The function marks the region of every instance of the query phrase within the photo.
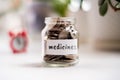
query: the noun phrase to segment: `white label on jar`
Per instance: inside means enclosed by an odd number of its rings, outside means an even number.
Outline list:
[[[46,48],[45,53],[48,54],[53,55],[51,54],[58,55],[62,55],[73,54],[77,54],[78,50],[78,44],[77,39],[70,39],[66,40],[47,40],[46,43],[45,48],[46,46],[45,50]]]

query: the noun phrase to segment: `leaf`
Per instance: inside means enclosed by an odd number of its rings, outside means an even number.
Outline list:
[[[81,0],[80,3],[80,9],[82,9],[83,0]]]
[[[119,3],[114,7],[119,8],[120,8],[120,3]]]
[[[98,3],[99,6],[102,6],[104,4],[105,0],[99,0]]]
[[[108,3],[106,1],[103,3],[104,4],[99,7],[99,12],[101,16],[103,16],[107,13],[108,7]]]
[[[66,0],[66,3],[69,4],[70,4],[71,0]]]
[[[67,13],[68,6],[70,2],[70,0],[65,0],[65,2],[64,3],[59,0],[52,0],[53,9],[61,16],[63,17],[66,16],[66,11]]]
[[[115,0],[118,2],[120,2],[120,0]]]

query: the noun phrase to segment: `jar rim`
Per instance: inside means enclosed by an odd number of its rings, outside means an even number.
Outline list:
[[[46,17],[45,19],[45,23],[48,24],[54,24],[59,21],[62,23],[62,21],[65,22],[70,22],[70,24],[74,24],[75,22],[75,17]]]

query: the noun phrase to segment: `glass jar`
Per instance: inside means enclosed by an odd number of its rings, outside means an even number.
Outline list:
[[[46,27],[43,29],[42,34],[42,48],[44,56],[44,60],[48,65],[53,66],[69,66],[74,64],[78,62],[79,55],[78,54],[78,33],[75,29],[75,18],[67,17],[48,17],[46,18],[45,19]]]

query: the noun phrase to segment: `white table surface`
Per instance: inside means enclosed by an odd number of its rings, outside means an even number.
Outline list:
[[[41,57],[41,48],[39,43],[35,43],[30,46],[27,53],[25,53],[16,55],[12,54],[8,45],[4,45],[9,43],[8,42],[7,39],[5,43],[5,41],[1,41],[3,42],[0,48],[0,80],[120,80],[120,52],[112,52],[94,51],[89,49],[88,47],[84,46],[81,45],[79,53],[80,53],[80,59],[79,64],[76,65],[76,66],[60,68],[55,68],[45,67],[41,65],[42,60]]]

